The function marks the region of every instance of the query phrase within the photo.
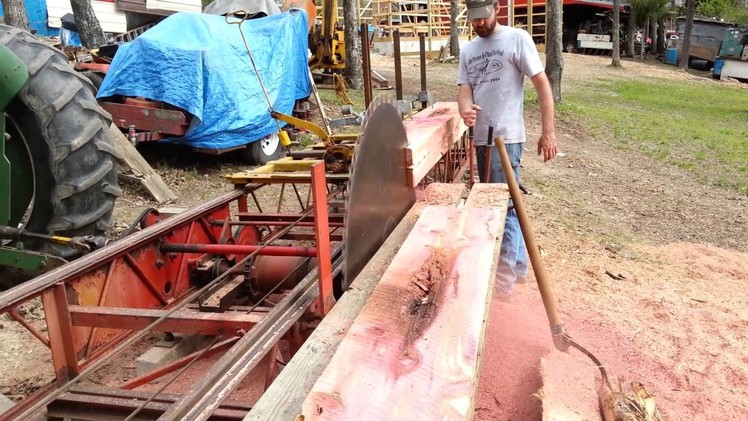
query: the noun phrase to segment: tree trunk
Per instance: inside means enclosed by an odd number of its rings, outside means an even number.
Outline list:
[[[678,67],[683,70],[687,70],[689,63],[690,47],[693,24],[694,12],[695,12],[696,0],[687,0],[687,6],[686,19],[684,31],[684,38],[682,42],[680,51],[679,52]]]
[[[21,29],[28,32],[30,31],[26,10],[22,0],[3,0],[2,2],[5,24],[11,26]]]
[[[562,101],[561,92],[561,85],[563,69],[562,40],[562,0],[549,0],[546,4],[546,19],[547,25],[546,38],[546,73],[550,82],[554,100],[557,104]]]
[[[356,29],[359,28],[358,9],[358,0],[343,0],[343,5],[345,36],[346,64],[344,74],[352,89],[362,89],[363,85],[363,74],[362,61],[361,40],[360,35]]]
[[[658,55],[662,55],[666,54],[666,50],[667,48],[666,44],[667,40],[665,38],[665,23],[663,17],[659,17],[657,20],[658,25],[657,30],[657,47]]]
[[[613,34],[612,40],[613,46],[612,57],[612,61],[611,66],[616,67],[622,67],[620,57],[620,0],[613,0],[613,26],[612,30]]]
[[[653,15],[649,17],[650,27],[649,36],[652,40],[651,47],[651,51],[656,58],[660,53],[657,47],[659,38],[658,29],[658,22],[655,16]]]
[[[630,13],[628,25],[627,46],[627,53],[628,57],[635,58],[635,49],[636,27],[636,10],[633,6]]]
[[[649,17],[645,15],[644,26],[643,24],[642,35],[641,47],[640,54],[640,59],[643,60],[645,55],[646,45],[646,41],[648,37],[649,25]]]
[[[457,21],[460,9],[460,4],[459,0],[450,0],[450,37],[449,41],[450,47],[450,55],[455,57],[459,57],[460,50],[459,41],[459,32]]]
[[[71,7],[75,18],[75,24],[83,46],[90,49],[100,47],[107,44],[107,39],[101,27],[100,23],[93,10],[90,0],[70,0]]]

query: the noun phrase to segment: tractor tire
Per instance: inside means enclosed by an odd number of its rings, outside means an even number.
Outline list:
[[[10,224],[22,227],[31,232],[68,237],[83,236],[104,236],[113,225],[113,210],[116,198],[121,195],[117,177],[117,153],[109,127],[111,118],[97,103],[91,89],[91,82],[73,70],[64,54],[58,50],[41,42],[31,34],[6,25],[0,25],[0,44],[7,46],[28,67],[29,79],[24,87],[6,110],[6,130],[11,136],[8,144],[25,154],[24,159],[17,159],[14,174],[22,170],[25,177],[19,177],[19,184],[13,181],[14,186],[26,184],[26,190],[10,194],[13,200],[18,194],[22,195],[21,210]],[[26,248],[59,256],[68,259],[76,257],[76,252],[70,247],[48,243],[26,243]],[[27,180],[33,175],[33,182]]]
[[[95,97],[103,82],[104,78],[104,74],[94,71],[84,71],[80,73],[90,81],[93,86],[93,93]]]

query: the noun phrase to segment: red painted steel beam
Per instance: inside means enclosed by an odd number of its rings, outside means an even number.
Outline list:
[[[325,177],[325,171],[324,164],[318,163],[312,166],[311,175],[311,187],[312,191],[314,215],[316,223],[315,228],[316,241],[319,255],[318,259],[319,301],[319,312],[323,317],[331,308],[334,303],[332,277],[332,261],[328,215],[327,187]]]
[[[175,136],[183,136],[186,132],[189,125],[188,115],[184,112],[175,110],[151,108],[101,101],[99,105],[112,115],[112,121],[119,127],[127,129],[130,125],[134,125],[138,130],[152,131]]]
[[[317,257],[317,249],[312,247],[276,246],[248,245],[222,244],[197,244],[173,243],[171,244],[165,244],[160,247],[161,251],[167,253],[195,253],[218,254],[235,254],[246,255],[254,253],[258,255],[279,256]]]
[[[95,71],[101,73],[107,73],[110,67],[110,64],[104,63],[85,63],[79,62],[75,64],[76,70],[86,70]]]
[[[66,289],[64,284],[60,283],[43,292],[42,298],[49,337],[50,348],[57,382],[62,383],[77,376],[80,371],[73,341],[72,327],[70,317]]]
[[[208,335],[224,335],[233,334],[241,330],[248,331],[263,318],[265,314],[250,314],[233,312],[229,313],[207,313],[192,311],[177,311],[154,327],[157,331],[187,333],[191,334],[198,333]],[[169,312],[166,310],[155,310],[71,305],[69,311],[73,326],[134,330],[142,330]]]

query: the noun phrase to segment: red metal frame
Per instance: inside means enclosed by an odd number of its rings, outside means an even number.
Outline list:
[[[78,70],[84,70],[93,71],[101,73],[107,73],[111,65],[107,63],[91,63],[77,62],[74,67]]]
[[[191,116],[184,111],[168,109],[163,109],[123,104],[104,101],[98,102],[105,110],[111,114],[113,123],[119,127],[127,130],[133,125],[137,131],[153,132],[153,134],[142,140],[157,140],[165,135],[174,136],[185,136],[191,117]]]
[[[140,230],[103,248],[8,291],[0,292],[0,312],[8,312],[50,348],[58,387],[45,388],[37,395],[30,396],[4,415],[11,418],[28,415],[26,411],[62,400],[54,399],[63,390],[73,390],[68,382],[87,371],[95,369],[98,362],[112,356],[126,340],[139,331],[186,333],[201,333],[206,335],[241,336],[263,320],[269,309],[264,308],[218,313],[204,313],[182,306],[187,298],[195,298],[198,288],[190,278],[196,269],[210,262],[213,256],[222,256],[235,264],[253,255],[302,256],[318,258],[318,304],[309,310],[323,316],[333,305],[331,238],[340,241],[340,235],[331,236],[330,229],[342,225],[342,214],[328,215],[328,192],[323,163],[313,168],[309,184],[313,198],[313,208],[301,209],[301,214],[263,214],[250,212],[247,196],[263,185],[250,184],[182,213],[166,218],[153,211],[143,216]],[[16,312],[17,307],[36,297],[42,297],[48,329],[47,339]],[[267,245],[276,237],[315,240],[314,247]],[[184,360],[125,384],[126,388],[157,378],[180,367]],[[295,321],[286,337],[294,350],[300,346],[299,327]],[[261,238],[255,226],[277,226]],[[227,339],[216,352],[227,349],[237,339]],[[314,226],[313,236],[304,226]],[[239,230],[232,230],[233,226],[245,226]]]
[[[312,174],[311,185],[313,201],[314,215],[317,222],[315,229],[318,256],[319,282],[319,314],[322,316],[326,315],[334,303],[333,295],[332,272],[332,264],[329,231],[329,224],[327,216],[327,185],[325,181],[325,172],[324,163],[316,163],[312,168]]]
[[[456,142],[450,144],[448,149],[444,154],[441,160],[437,162],[431,172],[429,180],[434,182],[455,183],[463,182],[463,177],[466,171],[472,170],[472,142],[467,133],[463,133],[462,137]]]

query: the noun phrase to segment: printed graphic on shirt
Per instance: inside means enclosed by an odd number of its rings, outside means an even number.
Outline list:
[[[468,61],[468,67],[467,71],[469,76],[473,82],[472,85],[475,86],[479,84],[490,82],[495,82],[501,80],[497,75],[486,79],[486,77],[500,71],[504,66],[503,62],[498,58],[504,55],[504,49],[497,49],[495,50],[486,51],[476,56],[471,57]]]
[[[468,70],[468,75],[472,77],[485,76],[497,72],[503,68],[503,64],[497,59],[486,59],[471,66]]]

